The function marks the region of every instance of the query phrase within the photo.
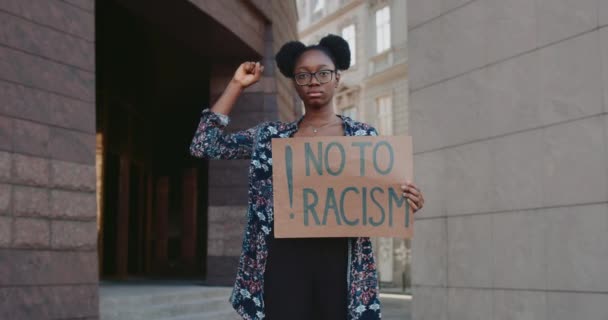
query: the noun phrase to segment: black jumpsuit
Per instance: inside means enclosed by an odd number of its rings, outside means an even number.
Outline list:
[[[265,311],[267,320],[345,320],[347,316],[347,292],[348,238],[302,238],[276,239],[271,236],[268,245],[268,254],[265,273],[264,292]]]

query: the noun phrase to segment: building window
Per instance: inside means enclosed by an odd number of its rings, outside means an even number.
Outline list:
[[[342,109],[342,115],[345,116],[346,116],[354,120],[358,119],[357,118],[357,111],[356,107],[352,106],[347,108]]]
[[[378,128],[377,128],[380,134],[385,135],[392,135],[393,128],[392,127],[392,100],[391,96],[385,96],[377,99]]]
[[[377,10],[375,15],[376,25],[376,52],[379,53],[389,49],[391,45],[390,17],[390,8],[387,6],[383,8],[378,10]]]
[[[356,42],[355,25],[351,24],[342,29],[342,36],[348,43],[350,48],[351,54],[351,66],[356,64]]]

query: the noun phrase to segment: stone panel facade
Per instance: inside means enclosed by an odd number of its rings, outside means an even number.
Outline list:
[[[606,101],[608,48],[607,1],[520,1],[476,0],[470,1],[409,0],[409,32],[411,132],[414,138],[416,179],[426,193],[427,207],[417,216],[413,244],[414,319],[453,320],[476,319],[608,319],[608,282],[604,272],[608,267],[608,121]]]
[[[95,68],[94,1],[77,1],[1,0],[0,5],[0,148],[0,297],[0,319],[98,319],[97,229],[95,191]]]

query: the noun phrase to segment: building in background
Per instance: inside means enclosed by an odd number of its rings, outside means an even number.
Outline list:
[[[293,88],[274,68],[274,54],[282,43],[297,37],[295,2],[282,0],[213,1],[73,0],[1,0],[0,73],[0,281],[0,319],[99,319],[98,285],[99,279],[174,279],[232,285],[241,248],[247,206],[247,161],[205,161],[190,157],[188,148],[203,108],[210,106],[230,79],[239,64],[246,60],[262,60],[266,66],[262,80],[244,92],[234,110],[230,130],[246,128],[265,120],[293,120],[297,116]]]
[[[348,41],[352,55],[351,68],[343,73],[340,86],[335,97],[335,111],[355,119],[375,126],[382,135],[408,135],[408,94],[406,45],[407,37],[406,0],[297,0],[299,18],[298,27],[300,40],[306,44],[315,44],[324,36],[330,33],[340,35]],[[378,257],[378,268],[383,291],[403,291],[409,282],[409,245],[407,241],[389,238],[374,239],[376,253]]]

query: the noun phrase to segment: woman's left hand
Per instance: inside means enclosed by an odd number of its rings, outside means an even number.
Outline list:
[[[404,185],[401,186],[403,193],[403,197],[405,197],[413,209],[414,213],[421,209],[424,205],[424,198],[420,189],[411,182],[407,181]]]

